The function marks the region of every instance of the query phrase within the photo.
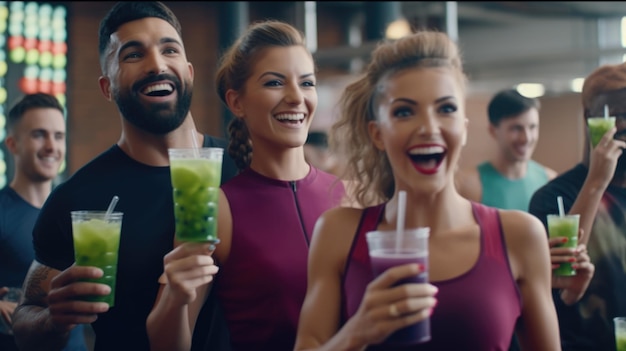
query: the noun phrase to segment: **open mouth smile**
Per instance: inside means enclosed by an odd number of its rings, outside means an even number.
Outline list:
[[[282,123],[291,125],[296,126],[302,125],[304,122],[305,118],[305,114],[303,113],[283,113],[275,115],[274,114],[274,118],[278,121]]]
[[[154,97],[158,97],[167,96],[173,93],[174,89],[174,88],[171,84],[167,83],[158,83],[160,84],[156,84],[150,85],[142,89],[141,93],[148,96]]]
[[[446,154],[446,149],[439,145],[422,145],[411,148],[408,153],[415,169],[419,172],[423,174],[429,175],[437,173],[438,170]]]

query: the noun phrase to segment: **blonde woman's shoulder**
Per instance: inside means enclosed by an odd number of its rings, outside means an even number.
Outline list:
[[[523,268],[533,264],[533,261],[546,261],[546,269],[549,269],[549,246],[547,233],[543,224],[538,218],[533,215],[523,211],[517,210],[499,210],[502,227],[511,266],[514,273],[518,276],[526,269]]]

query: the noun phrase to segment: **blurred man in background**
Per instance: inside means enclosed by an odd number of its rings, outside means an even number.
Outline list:
[[[66,132],[64,110],[56,98],[47,94],[37,93],[24,96],[9,111],[7,122],[8,135],[5,140],[6,146],[14,161],[14,174],[10,184],[0,190],[0,299],[0,327],[0,350],[5,351],[18,350],[11,329],[11,316],[16,306],[15,299],[19,297],[23,281],[34,258],[34,250],[32,242],[32,230],[41,207],[52,190],[53,180],[57,175],[65,157],[66,145]],[[79,325],[72,332],[65,351],[81,351],[86,350],[83,325]]]
[[[532,194],[539,188],[555,177],[557,173],[553,170],[536,162],[531,159],[539,137],[539,112],[540,104],[537,99],[523,96],[516,89],[507,89],[499,92],[493,97],[488,106],[489,132],[496,142],[498,147],[494,156],[490,159],[472,168],[458,170],[456,177],[456,182],[459,193],[468,199],[490,206],[505,209],[516,209],[526,211]]]

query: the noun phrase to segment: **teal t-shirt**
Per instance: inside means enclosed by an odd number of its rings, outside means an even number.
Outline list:
[[[541,165],[531,159],[528,163],[528,167],[525,177],[518,179],[509,179],[503,176],[494,168],[490,162],[481,163],[477,167],[482,187],[482,198],[481,202],[486,205],[503,209],[515,209],[524,211],[528,211],[529,202],[535,191],[548,182],[548,176],[545,170]]]

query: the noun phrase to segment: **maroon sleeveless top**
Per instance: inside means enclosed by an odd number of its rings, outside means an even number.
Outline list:
[[[233,220],[231,249],[228,261],[220,266],[220,271],[217,275],[214,288],[223,307],[230,334],[233,351],[293,351],[299,315],[306,292],[309,244],[316,221],[323,212],[340,204],[345,192],[343,185],[335,176],[312,167],[306,178],[295,181],[283,181],[266,177],[248,168],[221,186],[228,199]]]
[[[497,209],[472,202],[474,216],[481,230],[480,239],[480,252],[477,261],[470,270],[454,278],[442,281],[430,282],[440,290],[437,295],[438,303],[431,317],[431,341],[413,346],[396,348],[371,346],[368,350],[471,350],[475,351],[508,350],[517,320],[521,314],[522,300],[510,268],[499,216]],[[343,304],[342,311],[343,323],[356,313],[367,285],[374,278],[371,268],[365,233],[376,229],[384,211],[384,204],[365,209],[350,250],[342,283]]]

